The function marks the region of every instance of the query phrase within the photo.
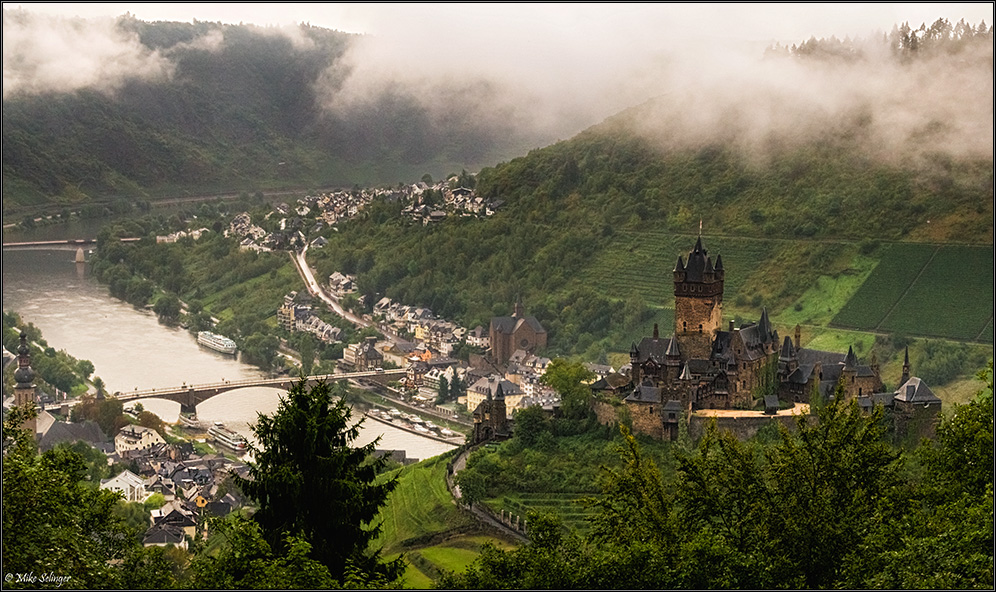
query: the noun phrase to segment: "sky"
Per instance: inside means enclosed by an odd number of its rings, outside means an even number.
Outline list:
[[[868,63],[846,70],[816,70],[785,61],[778,63],[763,59],[764,48],[773,43],[798,44],[812,37],[863,38],[890,31],[897,22],[928,26],[937,19],[993,24],[993,3],[601,4],[163,3],[4,3],[3,52],[3,95],[96,88],[113,93],[128,77],[170,78],[175,65],[168,52],[151,51],[115,27],[113,19],[127,12],[142,20],[201,21],[254,24],[302,43],[308,42],[294,25],[302,23],[358,34],[344,58],[329,66],[325,80],[347,80],[341,87],[315,82],[316,95],[324,108],[337,113],[363,107],[387,88],[401,88],[443,117],[457,111],[499,119],[494,125],[514,125],[535,130],[545,141],[564,139],[626,108],[659,96],[669,96],[673,111],[659,117],[686,139],[709,140],[731,124],[745,128],[742,137],[760,137],[776,127],[786,134],[854,112],[872,113],[887,148],[886,136],[909,137],[941,120],[956,138],[980,138],[983,152],[992,153],[992,56],[973,61],[898,68],[894,64]],[[196,41],[205,48],[218,47],[224,40],[220,34]],[[16,8],[23,8],[30,18],[7,18]],[[461,97],[459,109],[439,97]]]
[[[553,44],[567,40],[629,43],[632,36],[681,38],[718,37],[765,41],[793,42],[813,37],[864,35],[877,29],[888,31],[897,22],[908,21],[913,27],[943,17],[953,21],[963,18],[976,25],[983,18],[992,23],[993,3],[781,3],[575,4],[492,4],[280,3],[123,3],[4,3],[5,7],[20,7],[37,12],[79,17],[116,16],[128,12],[143,20],[165,20],[189,22],[193,19],[237,24],[241,22],[263,26],[307,23],[347,32],[377,35],[440,36],[459,39],[483,34],[489,39],[496,34],[506,37],[510,31],[537,36],[531,43],[540,45]]]

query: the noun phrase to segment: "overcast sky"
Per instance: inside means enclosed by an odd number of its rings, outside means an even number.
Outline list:
[[[992,24],[993,3],[961,3],[725,4],[686,3],[682,4],[489,4],[269,3],[124,3],[5,3],[6,7],[22,6],[29,10],[69,16],[117,16],[127,11],[144,20],[168,20],[189,22],[193,19],[263,25],[279,25],[305,22],[346,32],[393,35],[464,38],[467,34],[508,37],[514,32],[535,35],[530,44],[543,45],[571,40],[601,43],[630,43],[637,38],[659,37],[662,44],[669,38],[720,37],[748,40],[792,42],[816,37],[865,35],[877,29],[888,30],[897,22],[908,21],[913,27],[944,17],[955,22],[962,17],[975,25],[983,19]]]
[[[362,108],[386,89],[401,88],[442,118],[461,110],[480,120],[491,117],[496,129],[532,129],[545,141],[567,137],[613,114],[653,97],[666,96],[673,113],[660,117],[686,137],[703,138],[734,123],[747,129],[741,136],[762,138],[774,128],[791,135],[816,121],[826,123],[858,112],[871,113],[886,147],[944,123],[948,143],[992,154],[992,55],[936,60],[908,68],[872,59],[849,68],[815,68],[792,61],[762,59],[766,45],[800,43],[812,37],[865,38],[906,21],[914,28],[942,19],[993,24],[993,3],[823,4],[420,4],[4,3],[3,95],[96,88],[112,92],[130,77],[170,78],[175,65],[169,51],[152,51],[116,27],[112,18],[128,12],[143,21],[205,21],[265,26],[297,43],[309,43],[293,25],[302,23],[361,34],[315,84],[316,100],[331,112]],[[196,41],[203,48],[218,47],[222,36],[219,32]],[[8,19],[14,8],[23,8],[26,14]]]

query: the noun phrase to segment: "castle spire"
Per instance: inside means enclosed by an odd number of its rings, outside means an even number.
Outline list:
[[[653,339],[658,341],[659,337],[659,331],[658,324],[654,322],[653,331]]]
[[[900,385],[904,384],[909,381],[911,372],[909,359],[908,346],[906,346],[905,350],[904,359],[904,363],[902,369],[902,375]]]

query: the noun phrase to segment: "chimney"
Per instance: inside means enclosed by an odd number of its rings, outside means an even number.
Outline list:
[[[801,328],[798,323],[795,327],[795,349],[798,351],[801,347]]]
[[[659,334],[658,325],[656,322],[653,327],[653,337],[654,341],[659,339]]]
[[[733,333],[735,328],[734,325],[734,321],[732,318],[729,322],[729,332],[732,333]]]

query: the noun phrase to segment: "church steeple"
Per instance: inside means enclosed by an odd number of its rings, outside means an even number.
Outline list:
[[[35,374],[30,365],[30,349],[27,343],[27,334],[23,331],[20,336],[20,343],[18,348],[17,369],[14,373],[15,386],[14,391],[15,405],[19,407],[31,405],[32,409],[37,402],[36,393],[36,387],[34,383]],[[28,430],[34,438],[36,427],[36,419],[32,418],[25,421],[21,427]]]

